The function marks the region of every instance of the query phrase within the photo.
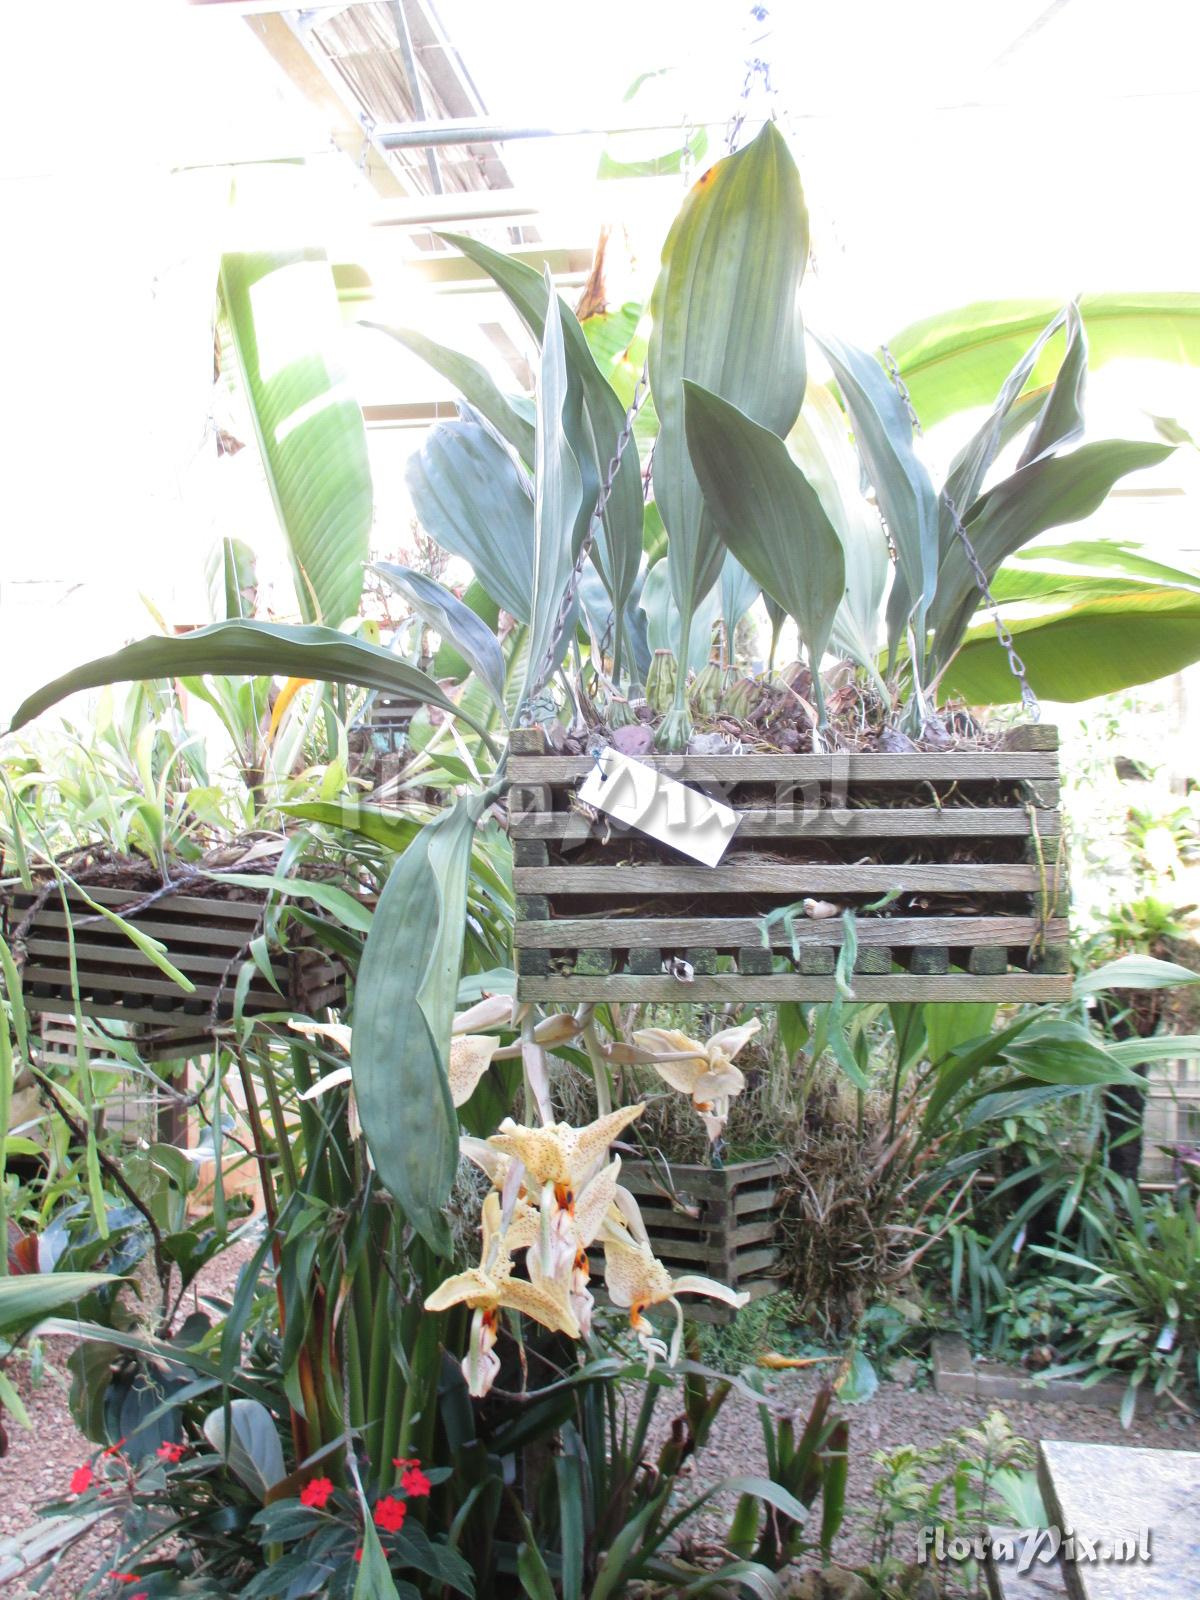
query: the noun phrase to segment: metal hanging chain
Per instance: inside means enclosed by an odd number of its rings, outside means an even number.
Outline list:
[[[768,95],[773,95],[774,91],[770,77],[770,62],[766,59],[755,55],[747,59],[745,76],[738,104],[730,120],[726,135],[726,151],[731,154],[735,151],[737,140],[746,119],[748,102],[756,79],[761,77],[764,90]],[[761,4],[751,4],[750,15],[752,21],[759,24],[766,23],[769,14],[768,8]]]
[[[1020,686],[1021,701],[1032,722],[1040,721],[1041,709],[1036,694],[1029,683],[1025,665],[1015,646],[1012,634],[1002,618],[998,604],[991,592],[987,574],[967,534],[955,502],[943,487],[941,498],[950,516],[954,532],[962,547],[985,606],[991,614],[999,643],[1006,653],[1010,670]],[[881,343],[880,350],[888,376],[904,405],[914,432],[919,437],[924,437],[923,429],[897,362],[886,343]]]
[[[593,547],[596,529],[601,521],[611,495],[624,453],[633,438],[636,419],[649,393],[649,358],[648,351],[612,457],[600,486],[596,503],[571,574],[565,587],[550,644],[540,666],[535,682],[545,682],[552,671],[574,602],[584,568]]]

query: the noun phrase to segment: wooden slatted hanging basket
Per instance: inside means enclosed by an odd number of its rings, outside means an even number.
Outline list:
[[[940,751],[647,757],[649,764],[732,805],[742,818],[720,866],[710,869],[632,830],[583,813],[573,803],[574,790],[593,765],[589,757],[548,755],[541,729],[514,730],[509,753],[509,812],[517,906],[515,937],[519,999],[540,1002],[832,1001],[842,916],[810,920],[799,908],[805,898],[856,911],[855,998],[862,1001],[1054,1001],[1070,996],[1065,875],[1060,822],[1057,729],[1028,725],[1009,732],[999,748]],[[792,922],[763,919],[785,905],[797,907]]]
[[[127,917],[140,931],[164,944],[171,962],[196,986],[186,994],[114,925],[94,911],[81,896],[68,890],[80,1011],[84,1015],[142,1025],[153,1030],[170,1029],[173,1048],[156,1053],[176,1055],[207,1046],[211,1021],[227,1022],[233,1013],[237,980],[260,927],[265,896],[247,891],[245,898],[171,893],[145,907],[146,894],[134,890],[87,886],[91,899]],[[57,887],[48,894],[18,890],[6,894],[0,907],[5,937],[24,952],[23,984],[28,1007],[42,1013],[69,1014],[75,1011],[66,913]],[[256,967],[252,972],[242,1008],[245,1017],[296,1007],[312,1015],[345,1002],[345,972],[319,947],[301,942],[294,951],[272,953],[270,962],[279,993]]]

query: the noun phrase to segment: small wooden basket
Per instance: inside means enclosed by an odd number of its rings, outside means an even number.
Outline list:
[[[834,998],[836,957],[843,935],[842,909],[854,909],[858,951],[852,988],[859,1001],[1054,1001],[1071,995],[1056,728],[1033,726],[1012,730],[1001,749],[911,753],[863,752],[805,755],[654,756],[648,764],[731,805],[742,818],[720,866],[710,869],[631,829],[579,809],[573,791],[594,764],[589,757],[547,755],[541,729],[513,731],[509,757],[509,811],[517,905],[515,936],[519,999],[546,1002],[828,1001]],[[799,907],[805,897],[837,910],[812,920]],[[798,908],[790,923],[767,915],[789,905]]]
[[[688,1274],[708,1276],[756,1300],[780,1287],[773,1273],[779,1262],[778,1233],[779,1179],[786,1166],[782,1156],[730,1163],[722,1167],[672,1163],[669,1168],[643,1160],[622,1161],[620,1182],[637,1198],[654,1253],[674,1278]],[[735,1314],[733,1308],[690,1294],[682,1298],[685,1314],[694,1321],[729,1322]],[[595,1271],[599,1277],[602,1260],[597,1256]]]

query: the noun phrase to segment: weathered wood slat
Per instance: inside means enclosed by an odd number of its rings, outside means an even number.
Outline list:
[[[832,975],[777,974],[769,975],[716,974],[685,983],[667,975],[642,975],[622,973],[603,978],[603,998],[609,1001],[737,1002],[832,1001],[837,988]],[[959,973],[921,975],[904,972],[853,978],[855,997],[862,1001],[1050,1001],[1070,998],[1072,983],[1070,975],[1017,972],[999,975]],[[566,977],[530,978],[521,982],[521,999],[575,1004],[597,998],[595,980]]]
[[[953,864],[932,863],[827,865],[741,862],[714,868],[641,862],[624,866],[565,866],[514,868],[514,884],[517,894],[630,895],[762,893],[788,895],[820,893],[837,895],[879,891],[969,893],[1033,892],[1042,882],[1038,867],[1021,863]]]
[[[80,989],[89,994],[96,992],[155,996],[159,995],[177,1000],[181,1008],[185,1003],[208,1002],[219,992],[225,994],[232,1005],[234,994],[233,979],[221,991],[216,983],[197,983],[193,991],[187,992],[152,966],[129,974],[102,972],[90,968],[79,972]],[[44,966],[31,963],[24,968],[23,981],[28,985],[64,985],[68,980],[63,968],[58,966]],[[260,978],[257,983],[252,983],[249,994],[256,999],[271,998],[274,1003],[273,1009],[286,1009],[287,1002],[278,995]]]
[[[920,783],[924,781],[1056,779],[1059,771],[1057,755],[1052,752],[960,751],[899,753],[862,752],[827,755],[659,755],[638,758],[645,764],[682,782],[735,783],[778,782]],[[587,775],[594,765],[592,757],[512,755],[509,760],[509,779],[512,784],[547,783],[569,784]]]
[[[150,973],[161,971],[148,957],[128,940],[124,940],[122,945],[107,944],[99,945],[78,935],[75,944],[76,967],[85,967],[89,973],[104,965],[115,965]],[[205,955],[189,950],[181,953],[178,949],[169,948],[168,955],[172,962],[189,976],[208,973],[219,975],[231,970],[231,982],[237,979],[237,962],[230,968],[230,955]],[[53,958],[47,965],[56,965],[59,971],[69,971],[69,946],[66,940],[31,937],[25,945],[31,959],[36,956]],[[267,982],[256,967],[251,982],[253,987]]]
[[[262,903],[260,897],[241,900],[216,895],[202,896],[173,893],[153,902],[146,910],[147,915],[177,912],[180,916],[213,918],[217,916],[254,922],[261,915]],[[120,913],[122,908],[143,901],[151,891],[107,888],[87,884],[86,889],[90,898]],[[80,916],[97,915],[82,897],[68,889],[67,898],[72,907],[78,907]],[[18,890],[12,896],[13,904],[19,909],[27,907],[34,897],[28,891]],[[61,907],[61,900],[56,889],[45,902],[45,908]]]
[[[743,810],[733,842],[764,838],[825,837],[839,839],[925,837],[963,838],[1004,837],[1030,837],[1029,811],[1012,807],[881,808],[804,810],[798,806],[793,808]],[[602,827],[575,811],[514,813],[510,818],[510,833],[516,841],[580,841],[601,836]],[[1052,813],[1038,818],[1038,835],[1045,840],[1058,835],[1058,817]]]
[[[761,949],[762,920],[749,918],[569,918],[517,923],[514,937],[518,948],[569,949],[607,945],[612,948],[706,946],[728,951],[743,946]],[[1029,946],[1042,928],[1037,918],[1027,916],[894,918],[866,915],[855,922],[859,945],[918,946],[953,942],[960,946]],[[813,921],[801,917],[795,922],[795,938],[798,945],[840,946],[844,934],[840,917]],[[792,937],[780,921],[767,929],[773,949],[791,949]],[[1067,936],[1066,920],[1056,918],[1045,926],[1046,943],[1059,943]]]
[[[152,910],[145,915],[138,914],[133,920],[140,930],[170,946],[198,945],[207,948],[217,945],[234,950],[254,936],[254,923],[242,921],[230,926],[201,922],[194,918],[171,920],[155,916]],[[70,919],[77,939],[104,940],[140,959],[142,955],[121,931],[87,906],[81,906],[79,912]],[[39,910],[32,926],[37,929],[65,929],[69,920],[59,905],[56,910],[49,904]],[[19,908],[10,915],[10,928],[15,928],[25,913]],[[121,915],[119,905],[115,909]]]

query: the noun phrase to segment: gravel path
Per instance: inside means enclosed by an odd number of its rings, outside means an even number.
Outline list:
[[[886,1381],[868,1402],[847,1409],[851,1429],[847,1519],[835,1555],[847,1565],[868,1559],[869,1524],[875,1452],[911,1444],[927,1449],[963,1425],[981,1423],[991,1409],[1001,1409],[1016,1432],[1029,1440],[1048,1439],[1126,1444],[1153,1448],[1200,1450],[1200,1425],[1178,1413],[1139,1419],[1125,1432],[1112,1411],[1050,1403],[1010,1402],[996,1408],[977,1400],[937,1395],[929,1390]],[[28,1433],[9,1422],[9,1453],[0,1463],[0,1538],[31,1524],[37,1505],[61,1493],[71,1472],[94,1449],[75,1428],[69,1416],[64,1363],[69,1347],[65,1340],[47,1341],[47,1374],[37,1390],[30,1387],[26,1370],[19,1366],[12,1375],[28,1406],[34,1431]],[[765,1472],[763,1444],[755,1405],[735,1391],[716,1420],[707,1448],[693,1467],[687,1495],[729,1474]],[[113,1536],[99,1527],[66,1556],[51,1581],[37,1592],[47,1600],[76,1600],[84,1579],[112,1556]],[[766,1392],[774,1405],[806,1416],[819,1380],[813,1374],[785,1374],[773,1377]],[[700,1518],[699,1537],[714,1537],[727,1524],[718,1516]],[[32,1592],[16,1581],[0,1588],[6,1597],[23,1600]],[[224,1261],[224,1288],[241,1263]],[[670,1420],[665,1404],[659,1417],[664,1427]]]

